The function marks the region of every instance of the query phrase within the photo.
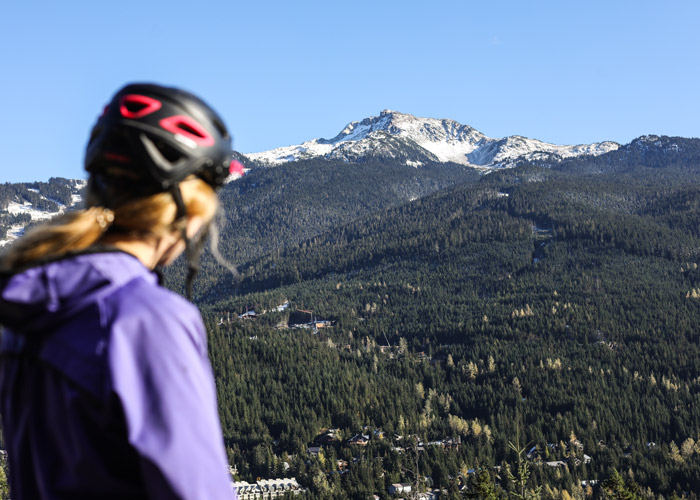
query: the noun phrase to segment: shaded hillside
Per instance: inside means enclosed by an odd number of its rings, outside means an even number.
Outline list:
[[[364,163],[356,164],[318,159],[282,165],[277,167],[254,168],[243,178],[224,186],[220,195],[225,214],[221,237],[220,249],[223,255],[236,265],[242,265],[251,260],[270,253],[276,253],[363,216],[422,197],[451,185],[479,180],[479,174],[472,169],[459,165],[434,163],[417,169],[395,162],[368,159]],[[195,288],[197,296],[222,293],[222,283],[217,281],[224,270],[206,253],[203,260],[203,270]],[[168,274],[170,287],[179,288],[185,272],[180,261]],[[231,292],[228,283],[224,291]],[[208,291],[214,284],[215,290]]]

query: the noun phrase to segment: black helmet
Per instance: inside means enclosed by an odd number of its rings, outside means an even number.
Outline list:
[[[129,84],[116,93],[93,128],[86,151],[85,168],[93,176],[102,174],[109,177],[109,172],[115,167],[134,177],[134,191],[151,192],[171,190],[181,181],[190,175],[197,175],[215,188],[219,188],[232,170],[241,168],[240,164],[232,159],[231,138],[222,121],[215,111],[203,101],[190,93],[179,89],[150,84]]]

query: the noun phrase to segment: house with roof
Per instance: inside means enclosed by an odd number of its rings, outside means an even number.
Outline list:
[[[348,441],[349,446],[350,445],[366,446],[368,444],[369,440],[369,435],[362,434],[358,434],[354,436]]]
[[[239,481],[235,482],[232,482],[232,489],[236,491],[239,500],[253,500],[261,497],[261,493],[258,488],[256,484],[251,484],[245,481]]]
[[[439,497],[439,492],[436,490],[432,491],[429,491],[421,493],[420,493],[415,497],[419,500],[437,500]]]
[[[334,443],[338,441],[338,437],[339,429],[326,429],[321,432],[315,439],[315,443],[322,445],[329,445]]]
[[[458,450],[461,444],[461,438],[462,437],[458,436],[456,437],[446,438],[442,440],[443,447],[450,449],[456,449]]]
[[[244,313],[239,315],[238,318],[242,320],[249,320],[256,319],[257,315],[256,311],[252,310],[249,310]]]
[[[545,462],[547,466],[555,468],[566,466],[566,464],[564,461],[558,460],[560,461],[555,461]]]
[[[395,483],[388,487],[388,492],[392,495],[396,495],[402,493],[411,493],[411,483]]]

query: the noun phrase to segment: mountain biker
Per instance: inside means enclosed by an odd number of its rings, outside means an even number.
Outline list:
[[[20,238],[0,259],[0,323],[5,327],[0,343],[0,409],[13,499],[234,499],[217,408],[215,386],[207,352],[206,332],[199,311],[186,299],[160,286],[154,268],[169,264],[184,251],[190,264],[189,289],[201,243],[218,207],[217,191],[233,168],[241,166],[232,160],[231,139],[221,119],[205,102],[183,90],[151,84],[129,84],[116,93],[93,129],[86,150],[85,167],[89,175],[84,209],[69,212]]]

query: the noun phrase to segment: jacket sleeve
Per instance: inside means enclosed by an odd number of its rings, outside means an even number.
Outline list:
[[[142,458],[141,466],[149,496],[155,499],[236,499],[231,485],[216,402],[216,394],[212,372],[206,351],[206,335],[200,314],[192,304],[166,290],[150,288],[145,296],[136,290],[127,291],[128,299],[121,300],[115,307],[109,351],[109,362],[113,389],[121,401],[127,425],[129,442]]]

